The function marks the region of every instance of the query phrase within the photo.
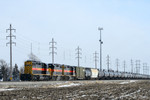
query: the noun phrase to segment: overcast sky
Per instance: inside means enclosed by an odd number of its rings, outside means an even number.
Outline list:
[[[31,42],[33,46],[33,53],[39,57],[43,62],[50,63],[51,61],[51,57],[49,54],[49,43],[53,38],[57,43],[56,48],[57,46],[55,61],[56,63],[72,65],[77,65],[77,61],[75,53],[76,53],[75,49],[79,46],[82,50],[81,66],[91,67],[95,68],[94,63],[93,54],[96,50],[99,54],[99,34],[98,27],[103,27],[102,35],[103,45],[103,68],[107,70],[106,63],[106,57],[109,53],[111,62],[111,68],[116,70],[115,64],[115,60],[117,57],[120,61],[120,66],[119,71],[123,70],[123,61],[125,60],[127,63],[127,70],[130,71],[130,63],[131,57],[134,61],[137,60],[141,60],[141,65],[145,62],[149,64],[150,58],[150,35],[149,31],[150,27],[150,10],[150,0],[0,0],[0,52],[0,59],[5,59],[9,64],[9,47],[10,46],[6,47],[6,43],[10,40],[6,40],[6,36],[10,33],[6,33],[6,29],[9,28],[10,23],[16,29],[16,33],[12,33],[17,37],[12,41],[16,42],[16,46],[17,47],[13,46],[13,66],[16,62],[19,66],[23,65],[24,61],[28,59],[28,55],[31,51]],[[98,64],[99,67],[99,61]]]

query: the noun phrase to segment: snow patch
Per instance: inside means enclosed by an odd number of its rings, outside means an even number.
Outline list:
[[[11,91],[16,89],[12,88],[10,89],[0,89],[0,93],[2,91]]]
[[[135,80],[131,80],[127,82],[122,82],[118,84],[127,84],[132,83],[137,81]]]
[[[82,84],[77,83],[70,83],[72,84],[63,85],[57,86],[60,87],[65,87],[78,86]]]

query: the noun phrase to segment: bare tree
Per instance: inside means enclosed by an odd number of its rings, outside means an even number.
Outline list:
[[[20,73],[23,74],[24,74],[24,66],[20,67]]]
[[[9,70],[8,65],[5,61],[1,59],[0,62],[0,67],[3,80],[3,81],[7,81],[9,77]]]
[[[18,65],[16,63],[15,66],[13,69],[13,74],[12,72],[13,76],[13,80],[15,81],[19,81],[19,74]]]
[[[40,61],[40,60],[37,56],[32,53],[31,52],[28,56],[30,60],[33,60]]]

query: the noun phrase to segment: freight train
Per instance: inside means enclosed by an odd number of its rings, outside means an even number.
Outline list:
[[[119,72],[111,70],[106,71],[106,70],[101,71],[98,69],[94,68],[90,68],[82,67],[72,66],[60,64],[55,64],[49,63],[47,64],[39,61],[27,60],[24,65],[24,73],[20,75],[21,82],[22,81],[31,81],[48,80],[91,80],[110,79],[150,79],[150,75],[139,74],[135,73],[123,72]]]

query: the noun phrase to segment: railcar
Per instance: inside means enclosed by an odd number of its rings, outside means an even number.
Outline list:
[[[104,76],[104,71],[101,71],[100,69],[99,74],[99,79],[104,79],[105,75]]]
[[[114,72],[114,79],[120,78],[119,77],[119,76],[118,72]]]
[[[99,75],[97,74],[99,74],[99,70],[97,69],[91,68],[91,74],[92,72],[91,77],[91,79],[98,79]]]
[[[108,71],[104,71],[104,79],[109,79],[110,75]]]
[[[121,76],[121,72],[117,72],[118,74],[118,75],[117,79],[121,79],[122,77]]]
[[[114,72],[113,71],[109,71],[109,79],[113,79],[114,77]]]
[[[90,68],[85,68],[85,79],[90,80],[91,79],[92,73]]]
[[[48,69],[50,69],[49,73],[50,71],[50,78],[53,80],[71,80],[75,78],[75,68],[71,66],[67,65],[55,64],[48,64]]]

